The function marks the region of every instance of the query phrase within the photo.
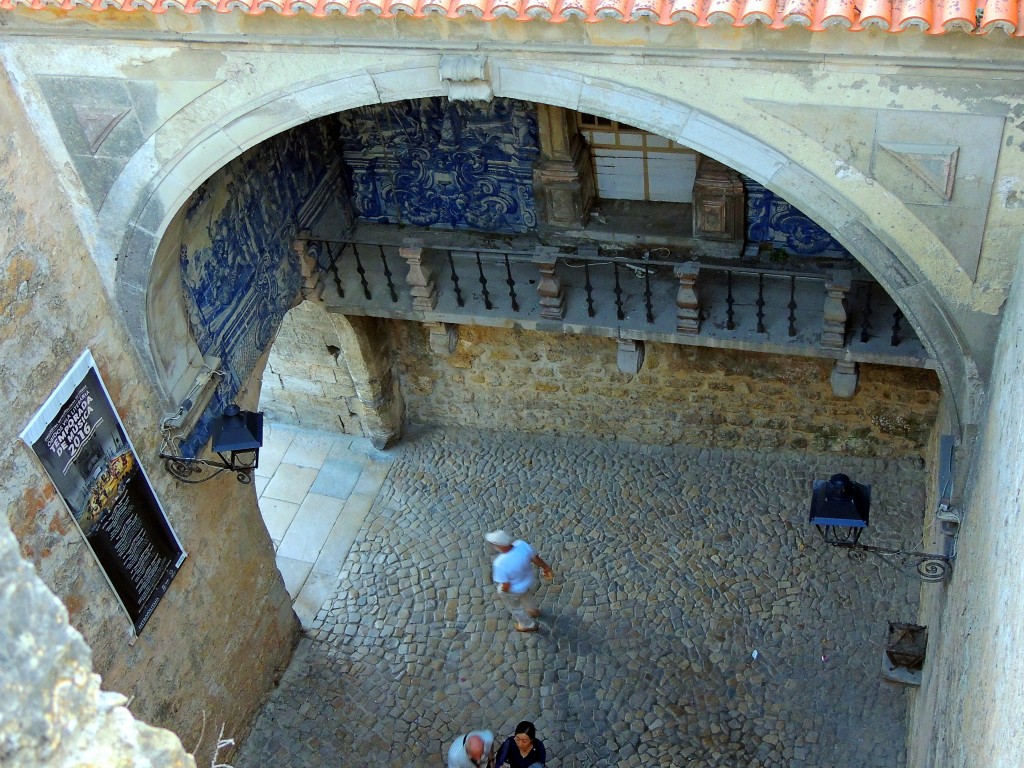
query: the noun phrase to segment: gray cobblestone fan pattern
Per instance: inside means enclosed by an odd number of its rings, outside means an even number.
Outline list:
[[[532,719],[550,752],[549,766],[695,766],[890,768],[904,765],[907,692],[880,681],[880,665],[888,621],[914,621],[919,586],[876,561],[855,562],[824,545],[806,519],[811,481],[839,470],[873,486],[871,542],[917,547],[924,501],[924,472],[915,461],[828,458],[785,452],[762,454],[678,447],[665,448],[485,432],[428,431],[403,441],[388,479],[355,543],[337,588],[234,762],[237,768],[273,766],[439,766],[453,736],[480,726],[506,736],[520,719]],[[500,525],[530,541],[555,568],[555,581],[541,584],[541,631],[519,634],[494,596],[483,533]]]

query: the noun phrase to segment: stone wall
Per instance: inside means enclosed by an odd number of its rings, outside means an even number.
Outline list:
[[[438,356],[430,349],[425,325],[392,323],[393,341],[409,421],[619,439],[666,446],[678,443],[759,450],[788,449],[882,457],[923,456],[939,407],[939,380],[931,371],[862,365],[859,388],[852,400],[834,398],[829,382],[831,361],[662,344],[647,343],[644,368],[635,377],[617,371],[616,344],[608,339],[468,326],[460,326],[459,345],[451,357]]]
[[[1024,656],[1020,655],[1024,642],[1024,571],[1020,566],[1024,543],[1022,516],[1024,509],[1024,271],[1019,264],[998,344],[988,414],[967,493],[955,492],[954,503],[963,516],[955,569],[940,614],[929,610],[920,621],[929,626],[929,644],[923,684],[913,708],[908,766],[912,768],[968,768],[1021,765],[1024,758],[1024,732],[1019,725],[1024,706]]]
[[[153,724],[174,730],[192,748],[207,717],[207,737],[224,722],[229,736],[242,734],[253,712],[288,660],[298,627],[274,559],[271,541],[261,521],[253,488],[240,486],[227,474],[199,488],[179,484],[162,469],[157,458],[161,403],[142,370],[124,326],[108,302],[98,271],[75,224],[74,205],[61,189],[39,143],[25,139],[35,134],[5,75],[0,77],[0,388],[6,412],[0,427],[0,500],[24,558],[66,606],[71,624],[91,647],[93,668],[102,675],[104,688],[131,697],[132,714]],[[89,348],[167,514],[189,557],[138,640],[133,643],[131,627],[77,529],[31,451],[17,436],[84,348]],[[0,663],[6,685],[35,687],[31,669]],[[77,651],[74,686],[87,686],[87,659]],[[21,623],[26,617],[2,612],[3,622]],[[56,706],[48,717],[77,716]],[[5,557],[2,573],[18,565]],[[38,640],[43,648],[51,639],[45,632]],[[47,765],[27,758],[26,765]]]
[[[89,765],[117,768],[194,768],[196,764],[185,752],[178,738],[172,733],[137,722],[125,707],[125,696],[100,690],[100,676],[93,674],[90,651],[80,635],[67,624],[67,611],[19,555],[18,547],[5,518],[0,518],[0,641],[0,762],[7,768],[59,768]]]
[[[309,428],[361,435],[360,403],[342,351],[343,343],[334,325],[335,318],[344,319],[326,312],[321,303],[306,300],[286,315],[272,347],[267,365],[263,375],[259,406],[269,421],[286,423]]]

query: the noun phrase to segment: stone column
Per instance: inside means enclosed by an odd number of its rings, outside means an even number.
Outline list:
[[[580,229],[585,225],[597,195],[595,177],[588,147],[576,127],[573,112],[562,108],[543,104],[537,104],[539,147],[539,155],[534,164],[534,193],[539,229]]]
[[[696,262],[688,262],[676,268],[675,274],[679,281],[679,288],[676,301],[677,307],[677,331],[689,335],[698,335],[700,325],[700,305],[697,281],[699,274],[700,264]]]
[[[407,280],[412,298],[412,305],[414,310],[424,312],[431,312],[437,305],[436,287],[433,276],[428,269],[424,268],[421,262],[423,249],[418,242],[410,242],[398,249],[401,257],[409,266]]]
[[[538,246],[533,260],[538,266],[541,276],[537,289],[542,317],[551,320],[560,320],[564,318],[565,310],[565,301],[560,278],[555,272],[558,253],[558,249],[550,246]]]
[[[846,270],[839,270],[833,274],[831,280],[825,284],[826,294],[823,311],[823,326],[821,338],[821,343],[824,348],[841,349],[845,348],[846,331],[848,316],[846,298],[851,289],[852,274]]]
[[[697,172],[693,187],[693,233],[695,237],[705,239],[742,241],[745,237],[745,196],[743,184],[738,173],[713,159],[701,155],[698,161]]]

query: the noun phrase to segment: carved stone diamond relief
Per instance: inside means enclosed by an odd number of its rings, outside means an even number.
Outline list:
[[[917,203],[939,205],[952,201],[959,146],[931,145],[919,143],[877,142],[873,168],[873,176],[890,188],[899,189],[904,200]]]
[[[81,105],[75,105],[73,108],[87,145],[91,153],[95,156],[106,139],[123,118],[130,113],[132,109],[111,109],[103,107],[98,108]]]

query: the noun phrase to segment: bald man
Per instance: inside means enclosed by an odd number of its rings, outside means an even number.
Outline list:
[[[449,748],[447,762],[448,768],[491,768],[494,738],[491,731],[471,731],[470,733],[457,737]]]

